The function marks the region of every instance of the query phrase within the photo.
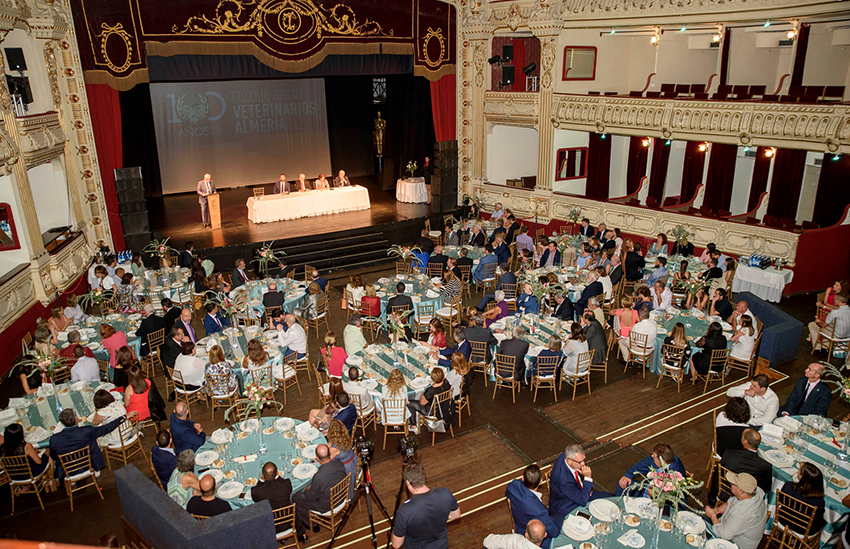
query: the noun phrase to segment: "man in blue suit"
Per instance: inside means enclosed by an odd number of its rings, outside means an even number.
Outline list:
[[[522,481],[515,479],[510,482],[506,488],[505,495],[509,501],[516,534],[524,535],[528,524],[532,520],[536,519],[542,522],[546,529],[547,537],[540,546],[543,549],[549,549],[552,540],[560,534],[560,527],[549,515],[546,507],[541,500],[541,495],[537,490],[541,480],[540,468],[535,464],[530,464],[524,471]]]
[[[342,391],[336,394],[335,399],[337,408],[340,410],[335,418],[343,423],[347,427],[350,436],[353,431],[358,416],[356,406],[352,403],[347,392]]]
[[[681,461],[673,452],[670,446],[666,444],[657,444],[653,449],[652,455],[639,461],[629,468],[619,482],[615,494],[616,496],[620,496],[633,482],[635,475],[645,475],[650,472],[651,468],[659,469],[665,466],[669,466],[667,471],[674,472],[678,472],[685,476],[686,472],[684,465]],[[631,494],[638,497],[642,494]]]
[[[440,357],[438,361],[438,365],[442,366],[448,370],[451,370],[452,361],[451,357],[454,352],[460,352],[468,361],[471,354],[471,344],[466,339],[465,329],[462,325],[455,328],[454,337],[456,344],[455,346],[441,350],[439,352]]]
[[[540,267],[560,267],[561,261],[561,253],[557,250],[557,246],[555,242],[549,242],[549,243],[546,249],[543,253],[540,260]]]
[[[484,247],[486,253],[480,260],[478,265],[473,272],[473,281],[478,282],[484,280],[485,274],[485,265],[498,265],[498,259],[494,252],[493,248],[490,244],[486,244]]]
[[[89,447],[92,469],[98,477],[100,472],[105,466],[103,456],[97,442],[98,438],[107,434],[117,428],[125,419],[123,416],[106,424],[95,426],[88,425],[82,426],[77,426],[77,419],[74,409],[66,408],[59,414],[59,420],[64,427],[62,431],[52,436],[49,443],[50,454],[56,462],[57,480],[61,482],[67,474],[59,462],[59,456]],[[80,470],[74,470],[67,472],[71,475],[83,472],[82,467]]]
[[[804,377],[799,379],[784,405],[779,408],[780,415],[813,415],[826,416],[831,400],[831,389],[820,380],[824,372],[824,367],[817,363],[811,363],[804,372]]]
[[[585,506],[593,499],[612,496],[612,494],[604,492],[593,492],[592,469],[586,465],[586,454],[579,444],[567,446],[565,450],[553,465],[550,481],[549,514],[556,524],[562,524],[566,516],[576,508]]]
[[[157,475],[163,486],[167,485],[172,473],[176,467],[176,456],[171,445],[171,434],[166,430],[157,432],[156,445],[152,447],[151,454],[151,460]]]
[[[594,270],[589,270],[587,277],[587,285],[583,291],[579,299],[576,303],[575,311],[581,317],[588,304],[589,299],[604,293],[604,288],[602,284],[598,279],[598,273]]]
[[[317,269],[313,269],[310,274],[312,281],[317,283],[323,293],[328,282],[328,280],[324,277],[319,276],[319,273]]]
[[[184,450],[189,449],[196,451],[203,445],[206,439],[203,429],[199,423],[195,423],[188,419],[189,408],[185,402],[178,402],[173,413],[170,417],[170,429],[175,453],[178,454]]]
[[[223,331],[224,328],[230,326],[229,320],[220,314],[218,306],[214,303],[209,303],[205,306],[207,314],[204,318],[203,323],[205,331],[207,335]]]

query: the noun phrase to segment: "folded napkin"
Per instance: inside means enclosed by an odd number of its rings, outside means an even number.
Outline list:
[[[10,397],[8,407],[11,408],[27,408],[28,404],[26,399],[22,397],[16,397],[11,399]]]
[[[60,421],[59,423],[57,423],[53,430],[52,434],[55,435],[61,432],[65,427]]]
[[[66,332],[59,332],[57,335],[58,342],[59,341],[67,341],[68,335],[68,333]]]
[[[784,429],[794,431],[798,429],[801,425],[799,421],[791,417],[787,416],[783,416],[774,420],[774,424]]]
[[[53,385],[54,384],[46,383],[40,386],[37,391],[37,396],[41,397],[45,397],[52,396],[55,392]]]
[[[234,457],[232,461],[238,463],[247,463],[255,461],[257,459],[257,455],[255,454],[249,454],[251,455],[240,456]]]
[[[565,526],[569,526],[569,528],[578,533],[588,532],[588,527],[589,521],[585,522],[586,519],[583,520],[578,517],[574,515],[569,515],[565,522]],[[583,526],[585,527],[580,527],[580,525]]]
[[[218,429],[212,433],[211,438],[215,438],[217,440],[232,440],[232,432],[228,429],[220,428],[222,429]]]
[[[47,437],[49,434],[43,427],[38,426],[33,432],[25,436],[26,441],[31,443],[40,441]]]
[[[303,422],[297,425],[296,425],[295,429],[297,433],[300,433],[309,429],[312,428],[312,424],[311,426],[309,422]]]
[[[763,435],[768,435],[777,439],[782,440],[784,431],[783,428],[774,424],[764,424],[761,431]]]
[[[639,534],[637,529],[630,529],[617,540],[623,545],[629,547],[642,547],[645,543],[645,538]]]
[[[17,410],[10,408],[1,412],[0,413],[0,424],[8,420],[13,420],[17,418]]]

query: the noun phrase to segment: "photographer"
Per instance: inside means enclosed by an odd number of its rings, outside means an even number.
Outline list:
[[[446,488],[429,489],[426,483],[426,476],[424,468],[419,462],[413,461],[404,466],[402,477],[411,497],[401,505],[396,513],[392,537],[392,545],[394,549],[400,549],[403,545],[409,549],[427,548],[432,549],[443,549],[448,547],[447,521],[457,519],[461,515],[457,500]]]

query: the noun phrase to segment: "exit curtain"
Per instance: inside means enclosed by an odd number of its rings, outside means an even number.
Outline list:
[[[779,149],[775,156],[767,213],[780,219],[796,219],[797,210],[805,167],[806,151],[802,150]]]
[[[643,137],[637,136],[630,137],[629,153],[627,167],[626,195],[630,195],[634,193],[639,189],[641,180],[646,174],[647,160],[649,147],[643,145]]]
[[[730,208],[738,145],[730,144],[722,144],[714,143],[711,148],[706,184],[706,190],[703,205],[708,207],[713,211],[723,211],[728,212]]]
[[[682,204],[691,202],[694,199],[697,188],[703,182],[703,177],[706,151],[699,151],[700,142],[689,141],[686,145],[681,190],[680,203]]]
[[[841,217],[850,201],[850,160],[850,155],[842,155],[824,154],[817,191],[813,221],[817,223],[822,227],[828,227],[841,221]]]
[[[111,231],[115,250],[124,250],[125,246],[122,223],[119,213],[118,197],[113,169],[123,168],[121,112],[118,91],[106,85],[86,84],[86,90],[98,160],[109,226]]]
[[[585,196],[590,199],[605,200],[608,198],[610,173],[611,155],[611,141],[610,137],[603,134],[593,133],[589,133],[589,140],[588,158],[587,167],[587,182]]]
[[[658,139],[654,139],[654,144],[650,170],[650,184],[648,196],[653,198],[661,205],[665,189],[671,146],[667,140]]]

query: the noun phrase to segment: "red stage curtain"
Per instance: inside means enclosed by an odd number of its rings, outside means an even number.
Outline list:
[[[785,218],[795,220],[805,167],[806,150],[778,149],[775,158],[767,213],[781,219]]]
[[[591,199],[599,199],[604,200],[608,198],[611,155],[611,140],[610,136],[594,133],[589,133],[589,144],[587,168],[587,180],[585,196]]]
[[[444,76],[438,80],[430,82],[431,92],[432,113],[436,140],[437,142],[448,141],[452,141],[456,139],[456,76],[452,74]]]
[[[119,212],[117,192],[113,169],[123,167],[121,115],[118,91],[105,84],[99,84],[91,85],[87,84],[86,88],[102,182],[109,225],[112,234],[114,250],[121,250],[125,249],[123,230]]]
[[[757,206],[759,197],[767,190],[767,180],[770,168],[771,159],[765,155],[766,148],[762,147],[758,147],[755,162],[751,183],[747,212],[754,210]]]
[[[702,182],[706,152],[699,150],[699,146],[703,143],[689,141],[686,146],[680,197],[680,203],[686,203],[691,201],[694,197],[697,188]]]
[[[654,145],[650,171],[650,179],[649,196],[654,198],[661,204],[663,198],[669,163],[669,159],[671,147],[665,139],[654,139]]]
[[[706,185],[706,190],[703,205],[708,207],[715,211],[720,210],[729,211],[737,156],[737,145],[729,144],[716,144],[712,145],[710,154]]]
[[[641,179],[646,175],[646,171],[648,154],[648,147],[643,146],[643,141],[644,137],[636,136],[632,136],[630,139],[629,154],[627,168],[627,181],[626,194],[629,195],[637,191],[640,185]]]
[[[822,227],[828,227],[839,222],[847,205],[850,201],[850,156],[846,155],[839,155],[825,154],[823,159],[817,192],[814,213],[812,221],[816,222]]]

